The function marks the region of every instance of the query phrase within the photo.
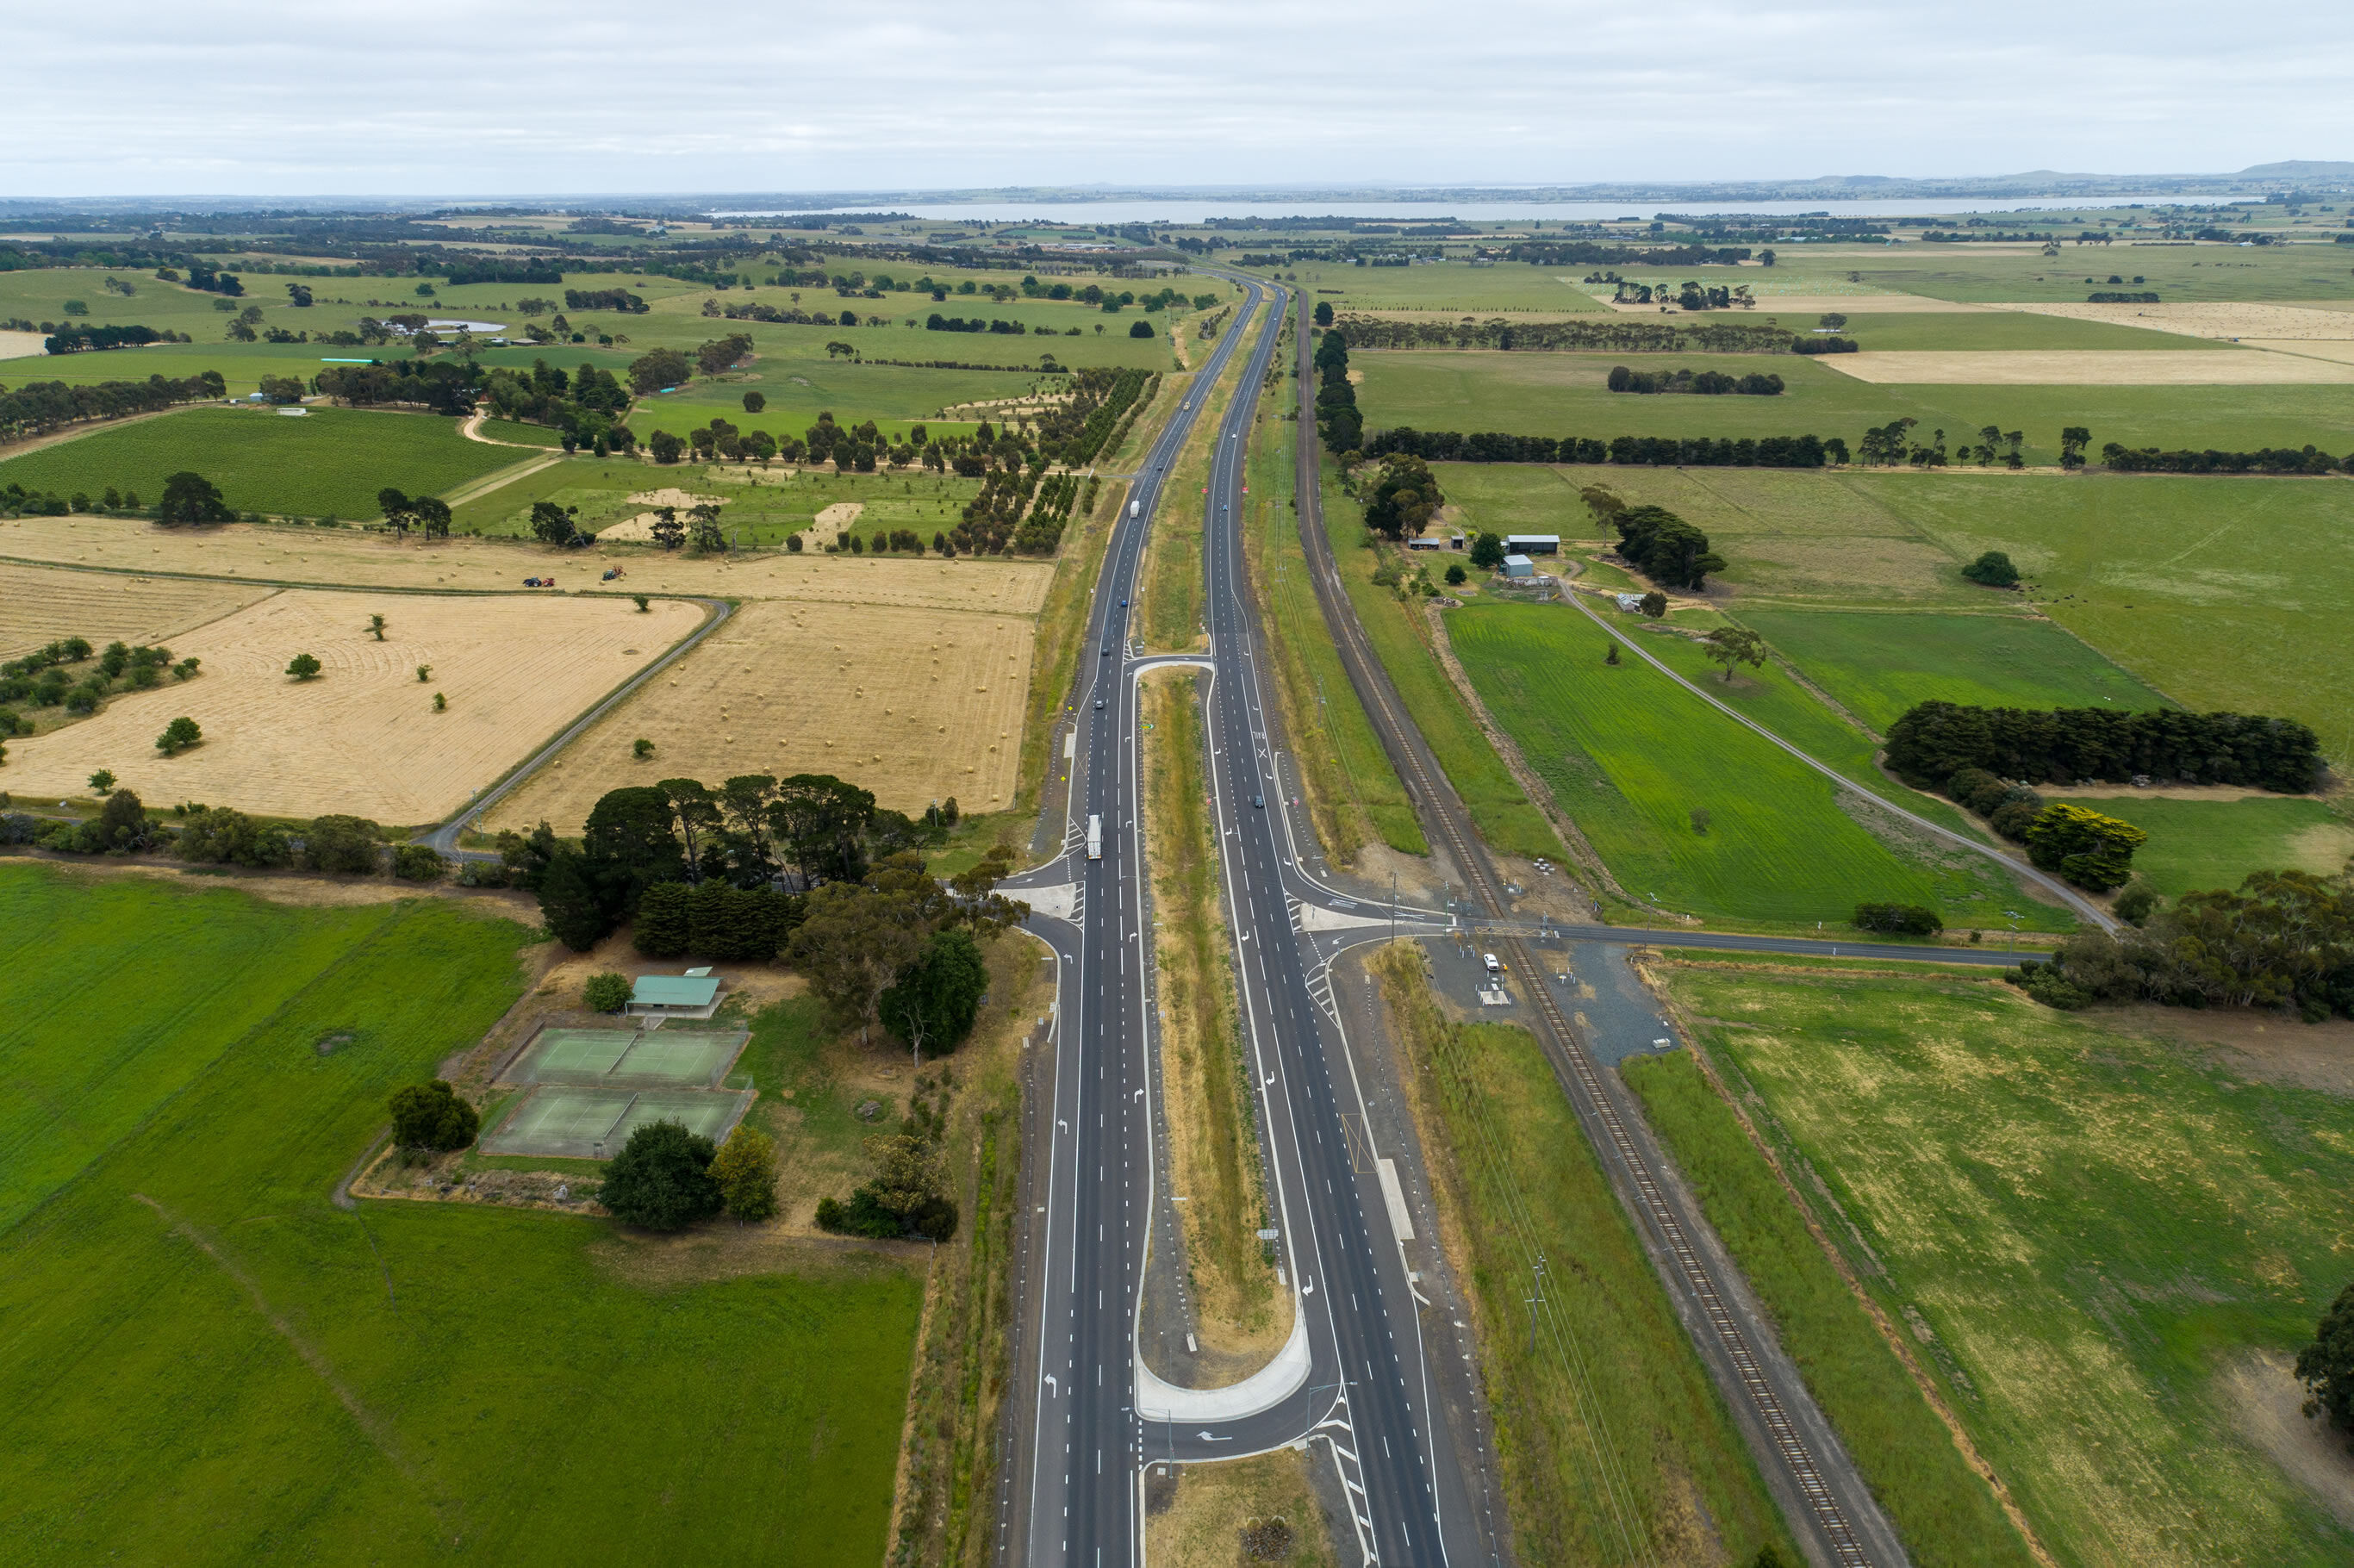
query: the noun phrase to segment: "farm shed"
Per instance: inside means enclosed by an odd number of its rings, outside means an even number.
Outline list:
[[[1525,556],[1552,555],[1559,553],[1560,538],[1559,535],[1528,535],[1515,534],[1507,535],[1505,543],[1508,551]]]
[[[1533,564],[1527,556],[1520,554],[1507,554],[1502,564],[1505,577],[1516,579],[1529,579],[1534,577]]]

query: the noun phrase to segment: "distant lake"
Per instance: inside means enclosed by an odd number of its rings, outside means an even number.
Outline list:
[[[978,220],[991,222],[1034,220],[1087,226],[1139,223],[1185,224],[1208,218],[1341,217],[1426,223],[1449,218],[1483,221],[1591,221],[1628,218],[1649,220],[1659,213],[1888,217],[1967,213],[2008,214],[2178,205],[2177,199],[2118,196],[2081,199],[1905,198],[1731,203],[1695,197],[1691,203],[1320,201],[1291,203],[1180,198],[1097,202],[929,204],[873,203],[855,208],[790,209],[794,211],[893,211],[932,221]],[[756,218],[785,216],[780,210],[758,212],[717,212],[716,217]]]

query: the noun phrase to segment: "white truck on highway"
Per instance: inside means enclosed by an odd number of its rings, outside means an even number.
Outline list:
[[[1131,501],[1129,515],[1132,520],[1140,515],[1140,498]]]
[[[1091,814],[1088,819],[1087,832],[1087,857],[1091,860],[1101,860],[1103,852],[1102,818],[1098,815]]]

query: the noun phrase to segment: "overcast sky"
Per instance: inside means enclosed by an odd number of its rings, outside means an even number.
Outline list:
[[[1786,3],[1405,1],[1167,0],[1067,5],[1027,0],[898,0],[882,6],[593,0],[254,0],[225,8],[173,0],[110,0],[96,8],[16,0],[8,11],[8,132],[0,142],[0,196],[167,194],[451,194],[764,191],[1078,184],[1510,183],[2076,171],[2222,171],[2281,158],[2354,158],[2354,5],[2151,0],[2115,7],[1985,0],[1965,6]]]

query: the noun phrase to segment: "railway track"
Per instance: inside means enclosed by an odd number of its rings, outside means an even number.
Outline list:
[[[1785,1478],[1785,1506],[1794,1499],[1802,1508],[1811,1555],[1838,1568],[1896,1568],[1909,1561],[1892,1529],[1794,1375],[1786,1375],[1787,1397],[1694,1238],[1697,1214],[1689,1222],[1664,1189],[1650,1152],[1631,1130],[1600,1071],[1557,1004],[1521,938],[1505,934],[1498,944],[1532,999],[1540,1043],[1622,1201],[1653,1239],[1663,1281],[1687,1308],[1687,1328],[1712,1342],[1702,1346],[1728,1400],[1747,1414],[1746,1425],[1769,1451],[1757,1454],[1762,1467]],[[1301,331],[1299,524],[1320,603],[1350,678],[1426,829],[1447,847],[1471,895],[1490,921],[1510,914],[1493,864],[1411,717],[1405,713],[1346,596],[1320,518],[1320,468],[1314,446],[1313,378],[1307,370],[1308,334]],[[1792,1398],[1808,1404],[1810,1421],[1803,1423],[1792,1414]]]

